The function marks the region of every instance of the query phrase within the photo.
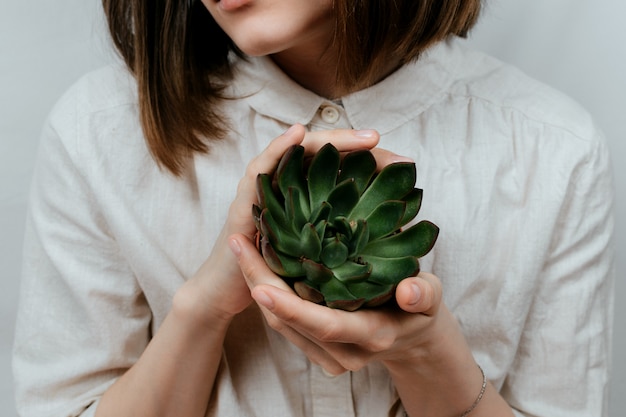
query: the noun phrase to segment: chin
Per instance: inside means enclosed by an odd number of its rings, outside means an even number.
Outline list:
[[[267,56],[281,51],[287,49],[287,42],[279,42],[275,39],[264,39],[260,36],[249,35],[242,39],[233,39],[238,48],[244,53],[249,56]]]

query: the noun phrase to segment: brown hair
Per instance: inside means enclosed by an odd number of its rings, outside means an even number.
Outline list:
[[[201,136],[218,139],[224,136],[228,127],[225,119],[218,113],[216,103],[222,99],[223,88],[231,74],[228,56],[231,51],[241,55],[235,45],[216,23],[200,0],[102,0],[113,42],[137,80],[141,123],[149,148],[157,162],[176,175],[183,173],[186,159],[195,152],[208,152],[208,144]],[[356,87],[371,84],[373,77],[391,54],[405,63],[416,58],[422,50],[452,34],[464,37],[477,19],[480,8],[480,0],[334,0],[337,23],[335,37],[339,51],[338,58],[342,72],[336,75],[342,86]]]

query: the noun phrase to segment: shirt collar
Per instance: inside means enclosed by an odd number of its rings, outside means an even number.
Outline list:
[[[455,80],[455,73],[461,62],[461,50],[460,41],[453,37],[446,41],[438,43],[427,50],[415,61],[405,65],[375,85],[341,98],[342,103],[352,127],[356,129],[377,129],[381,134],[385,134],[417,116],[437,101]],[[236,65],[235,91],[238,97],[243,97],[256,112],[288,124],[300,123],[305,125],[309,124],[322,104],[328,101],[296,83],[285,74],[267,57],[252,57],[240,62]]]
[[[318,109],[325,99],[302,87],[290,78],[268,57],[249,57],[236,63],[235,71],[235,96],[243,98],[258,113],[291,125],[297,123],[305,125],[309,124]]]

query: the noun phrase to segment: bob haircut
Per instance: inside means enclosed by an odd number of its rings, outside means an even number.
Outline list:
[[[177,176],[183,174],[187,159],[195,152],[209,152],[209,144],[204,138],[216,140],[225,136],[228,126],[226,119],[219,114],[216,103],[223,98],[223,89],[231,76],[229,53],[244,56],[217,24],[200,0],[102,0],[104,9],[113,43],[137,81],[141,124],[150,151],[158,164]],[[334,0],[336,23],[334,40],[338,46],[339,72],[336,76],[339,85],[347,89],[360,88],[371,84],[389,57],[397,57],[402,64],[416,59],[424,49],[450,35],[465,37],[476,21],[481,7],[480,0]]]

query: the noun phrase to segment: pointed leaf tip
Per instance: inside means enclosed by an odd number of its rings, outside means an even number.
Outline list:
[[[328,196],[336,184],[340,161],[340,153],[331,143],[327,143],[315,155],[312,160],[308,170],[308,185],[310,205],[313,208],[317,207],[328,198]]]
[[[402,200],[414,187],[416,179],[416,169],[414,163],[408,163],[400,162],[388,165],[375,177],[370,185],[363,193],[358,203],[349,214],[349,219],[367,218],[374,209],[381,203],[387,200]]]

